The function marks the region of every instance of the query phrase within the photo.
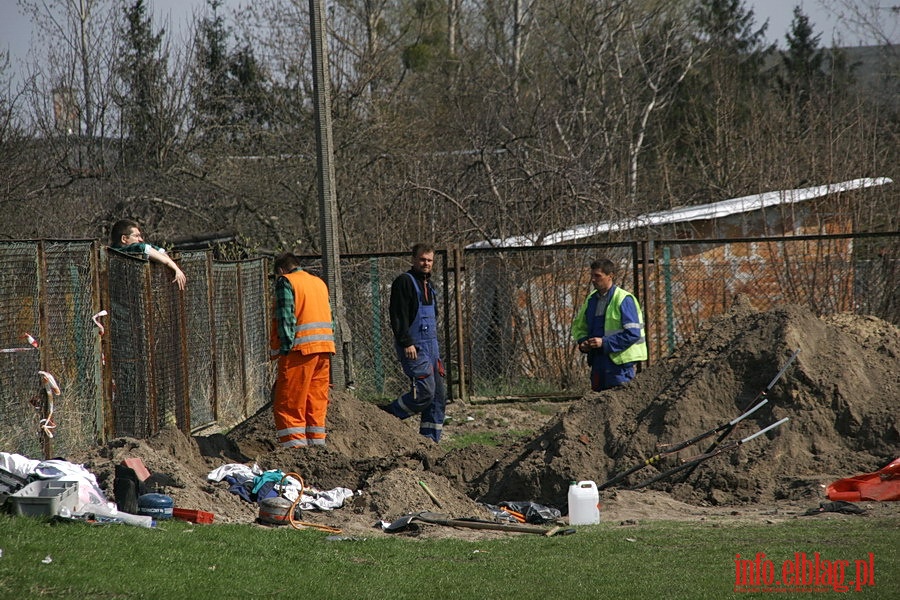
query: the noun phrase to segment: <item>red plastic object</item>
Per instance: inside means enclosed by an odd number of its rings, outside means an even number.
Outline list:
[[[127,458],[122,461],[121,465],[131,468],[135,473],[140,481],[145,481],[150,477],[150,473],[143,463],[141,458],[136,457],[132,458]]]
[[[900,457],[876,472],[838,480],[830,484],[826,490],[826,494],[829,499],[834,501],[838,500],[852,502],[858,502],[866,500],[883,501],[900,501]]]
[[[214,517],[213,513],[198,510],[178,508],[173,508],[173,517],[182,520],[199,524],[209,524],[213,523]]]

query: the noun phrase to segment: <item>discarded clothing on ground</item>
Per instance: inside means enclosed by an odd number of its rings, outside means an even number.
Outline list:
[[[104,504],[108,502],[97,482],[96,477],[82,465],[71,463],[62,459],[54,459],[42,461],[31,459],[22,455],[0,452],[0,468],[19,477],[24,478],[29,482],[40,480],[74,481],[78,483],[78,501],[75,506],[77,511],[82,505],[91,504]]]
[[[806,511],[803,516],[817,515],[826,512],[834,512],[846,514],[864,514],[866,510],[852,503],[843,501],[833,501],[835,502],[820,503],[819,508],[811,508]]]
[[[212,471],[206,476],[209,481],[225,481],[230,484],[229,491],[238,495],[247,502],[257,502],[263,499],[280,495],[292,502],[303,492],[298,507],[302,510],[320,510],[327,511],[342,507],[346,499],[353,497],[352,489],[339,487],[326,491],[302,486],[300,481],[278,470],[262,471],[255,463],[252,468],[239,464],[227,464]]]

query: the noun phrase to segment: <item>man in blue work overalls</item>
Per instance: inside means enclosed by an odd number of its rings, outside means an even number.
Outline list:
[[[411,389],[389,404],[380,408],[403,420],[415,414],[420,414],[420,434],[438,442],[441,436],[444,421],[446,401],[443,378],[444,370],[440,355],[437,333],[437,306],[435,290],[430,280],[434,263],[434,247],[428,244],[418,243],[412,247],[413,264],[411,269],[397,277],[392,284],[389,313],[397,355],[404,373],[411,380]]]

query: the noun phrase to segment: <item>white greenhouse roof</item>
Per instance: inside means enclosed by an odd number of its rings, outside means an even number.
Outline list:
[[[478,242],[468,245],[467,248],[519,247],[541,245],[551,245],[574,241],[614,231],[621,231],[650,226],[723,218],[732,215],[758,210],[772,206],[792,204],[836,193],[857,189],[884,185],[892,183],[891,178],[865,178],[806,188],[775,191],[725,200],[708,204],[682,207],[671,210],[650,213],[622,220],[579,225],[563,230],[546,234],[536,233]]]

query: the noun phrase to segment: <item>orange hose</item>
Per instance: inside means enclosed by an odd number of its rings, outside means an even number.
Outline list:
[[[301,476],[295,472],[285,473],[281,481],[281,485],[288,476],[294,476],[300,483],[300,490],[296,498],[291,504],[288,515],[288,520],[293,529],[301,529],[305,527],[309,527],[332,533],[339,534],[343,532],[340,529],[328,526],[303,521],[299,521],[294,518],[294,512],[297,505],[301,502],[303,492],[305,485]]]

